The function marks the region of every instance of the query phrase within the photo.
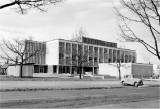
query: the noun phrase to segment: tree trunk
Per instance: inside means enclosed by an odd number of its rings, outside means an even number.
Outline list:
[[[21,60],[20,67],[20,77],[23,78],[23,56],[21,56],[22,62]]]
[[[23,72],[22,74],[23,70],[23,64],[21,62],[20,67],[20,78],[23,78]]]
[[[79,77],[81,79],[82,79],[82,75],[80,74],[82,74],[80,68],[81,67],[78,67]]]
[[[119,69],[119,80],[121,80],[121,72],[119,67],[118,71]]]

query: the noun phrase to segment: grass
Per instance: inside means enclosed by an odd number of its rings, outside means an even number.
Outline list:
[[[116,86],[110,87],[111,86],[107,87],[95,87],[81,88],[21,88],[7,89],[0,89],[0,92],[5,92],[18,91],[45,91],[58,90],[87,90],[100,89],[116,89],[125,88],[122,86]]]
[[[151,94],[134,94],[118,95],[114,95],[94,96],[78,97],[73,98],[51,99],[53,98],[45,99],[41,99],[23,100],[18,100],[3,102],[0,103],[0,107],[3,108],[27,108],[25,107],[30,108],[76,108],[89,107],[101,105],[116,104],[122,103],[137,102],[141,101],[154,100],[159,99],[160,96],[159,93],[153,93]]]
[[[103,79],[99,77],[89,78],[80,79],[80,78],[69,76],[71,77],[67,76],[69,77],[62,77],[64,78],[60,77],[22,77],[24,78],[10,76],[2,75],[0,75],[0,81],[108,81],[108,80],[112,81],[116,81],[118,79],[114,78],[109,78]]]

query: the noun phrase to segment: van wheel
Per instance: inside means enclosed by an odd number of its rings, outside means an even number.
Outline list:
[[[138,83],[136,81],[134,84],[135,87],[138,87]]]

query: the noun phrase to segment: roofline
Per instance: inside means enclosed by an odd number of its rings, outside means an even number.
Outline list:
[[[57,41],[55,40],[60,41],[61,40],[61,41],[74,42],[76,43],[76,41],[63,39],[53,39],[53,40],[48,41],[46,42]],[[133,51],[136,52],[136,50],[127,49],[123,48],[120,48],[116,47],[118,48],[112,47],[108,47],[109,48],[113,48],[121,50],[121,49],[129,51]],[[106,47],[107,49],[107,46],[96,45],[92,44],[88,44],[89,45],[93,45],[95,46]],[[85,42],[84,44],[86,44]]]
[[[25,65],[34,65],[36,63],[25,63],[27,64],[22,64]],[[21,64],[10,64],[7,66],[12,66],[19,65]]]
[[[153,64],[145,63],[131,63],[133,64],[144,65],[150,66],[148,65],[153,66]]]

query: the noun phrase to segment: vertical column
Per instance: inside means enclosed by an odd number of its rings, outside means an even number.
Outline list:
[[[59,73],[59,65],[57,65],[57,71],[56,69],[58,75]]]
[[[103,59],[102,63],[104,63],[104,46],[102,49],[102,54],[103,52],[102,57],[103,58],[102,61]]]
[[[131,64],[133,60],[133,54],[134,53],[130,52],[131,58]]]
[[[122,50],[120,48],[120,60],[122,63]]]
[[[72,65],[68,68],[70,68],[70,74],[72,74]]]
[[[79,61],[78,56],[79,56],[78,51],[78,43],[76,43],[77,47],[76,45],[76,51],[77,57],[76,55],[77,60],[77,64],[76,62],[77,66],[79,66],[78,63],[79,65],[78,59]]]
[[[97,47],[98,49],[98,53],[97,62],[99,66],[99,47]]]
[[[113,56],[114,58],[113,52],[113,48],[112,51],[112,64],[113,62]]]
[[[82,67],[82,74],[84,74],[84,67]]]
[[[95,54],[94,50],[94,46],[93,45],[92,52],[93,52],[92,59],[92,64],[93,70],[92,71],[94,76],[94,52]]]
[[[90,50],[89,52],[89,46],[87,46],[87,53],[88,51],[87,56],[87,66],[89,66],[89,54]]]
[[[69,61],[70,59],[71,69],[71,75],[72,73],[72,51],[73,47],[72,49],[72,43],[70,43],[70,51],[71,49],[70,54],[69,59],[70,57]]]
[[[125,63],[125,51],[123,51],[123,63]]]
[[[66,66],[66,42],[64,42],[64,47],[63,51],[64,55],[64,61],[63,65]],[[65,72],[66,74],[66,71]]]
[[[94,52],[95,53],[94,49],[94,45],[93,48],[93,68],[94,66],[94,54],[95,56]]]
[[[35,51],[34,48],[34,42],[32,42],[32,51],[33,55]],[[34,63],[34,54],[32,57],[32,63]]]
[[[94,76],[94,65],[92,68],[92,73]]]
[[[115,62],[117,62],[117,49],[115,49],[115,58],[116,58]]]
[[[46,73],[53,74],[53,65],[48,65],[48,72]]]
[[[129,51],[127,51],[128,59],[127,58],[127,63],[129,63],[129,53],[130,55]]]
[[[135,64],[137,61],[137,53],[135,51]]]

